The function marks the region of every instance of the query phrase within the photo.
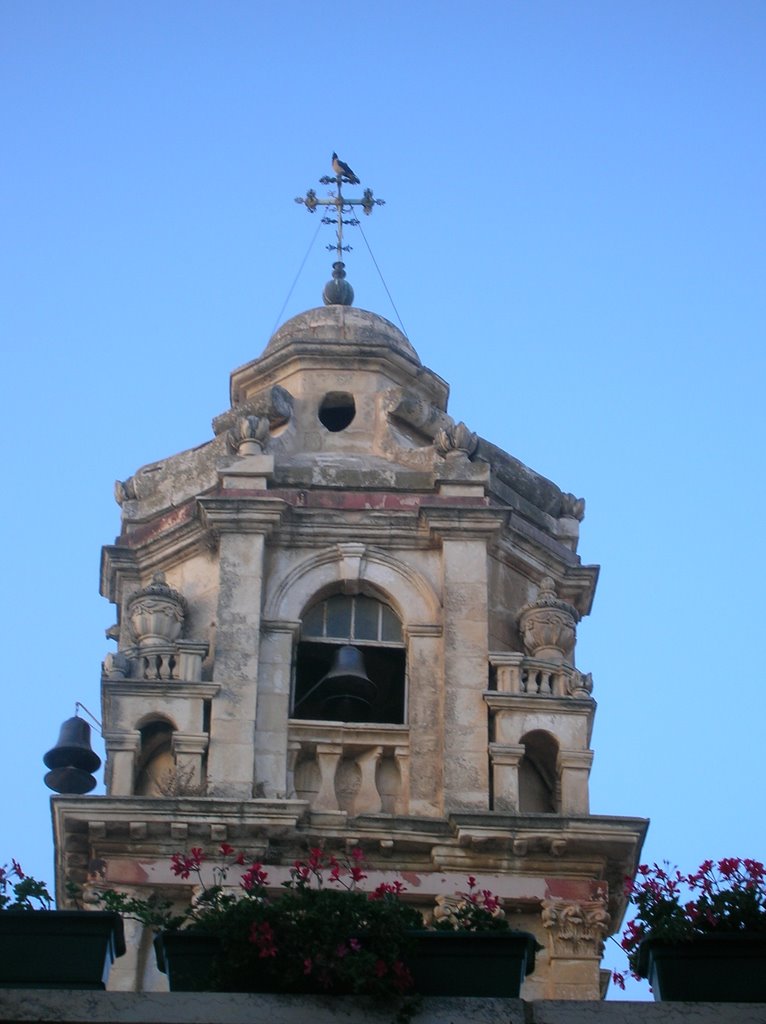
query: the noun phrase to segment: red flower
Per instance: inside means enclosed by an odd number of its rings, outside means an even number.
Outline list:
[[[267,922],[254,922],[250,931],[249,941],[259,947],[259,958],[275,957],[277,954],[277,950],[274,944],[274,934],[270,924]]]
[[[229,856],[234,852],[234,848],[230,844],[223,842],[219,848],[219,852],[224,856]]]
[[[19,879],[22,880],[26,877],[18,861],[12,858],[12,870]]]

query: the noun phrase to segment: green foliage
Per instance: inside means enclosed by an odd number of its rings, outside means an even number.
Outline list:
[[[7,865],[0,867],[0,911],[23,911],[50,910],[54,900],[48,891],[46,883],[37,880],[25,874],[17,861],[12,858],[10,869]]]

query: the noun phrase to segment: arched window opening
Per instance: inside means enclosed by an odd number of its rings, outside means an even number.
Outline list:
[[[172,749],[173,726],[167,720],[153,720],[140,729],[141,742],[137,768],[135,790],[136,795],[154,797],[176,795],[173,790],[177,784],[175,760]]]
[[[526,750],[519,765],[519,810],[524,813],[556,813],[558,809],[557,772],[558,744],[551,735],[541,730],[534,730],[524,735],[521,740]]]
[[[303,617],[302,637],[297,650],[293,717],[299,719],[385,723],[403,723],[405,713],[405,677],[406,661],[400,621],[390,607],[368,596],[360,595],[334,595],[312,606]]]

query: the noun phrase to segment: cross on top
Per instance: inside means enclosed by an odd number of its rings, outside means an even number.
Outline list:
[[[351,250],[352,246],[343,244],[343,226],[358,226],[360,222],[354,215],[354,206],[361,206],[366,215],[370,215],[375,205],[384,205],[384,200],[374,198],[372,190],[368,188],[364,190],[362,198],[348,198],[342,194],[342,184],[360,184],[360,180],[346,163],[342,161],[333,152],[332,161],[333,175],[320,178],[320,185],[335,185],[336,189],[325,198],[319,198],[314,189],[309,189],[304,197],[297,197],[295,201],[306,206],[309,213],[314,213],[318,206],[334,207],[334,216],[325,215],[322,219],[322,223],[336,225],[337,242],[326,247],[330,251],[336,251],[338,261],[342,261],[342,254]]]

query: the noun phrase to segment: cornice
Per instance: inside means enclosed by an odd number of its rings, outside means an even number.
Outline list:
[[[220,533],[257,534],[268,535],[280,524],[289,506],[283,499],[269,496],[267,492],[253,492],[244,496],[242,491],[234,491],[229,494],[197,498],[197,502],[204,524]]]

